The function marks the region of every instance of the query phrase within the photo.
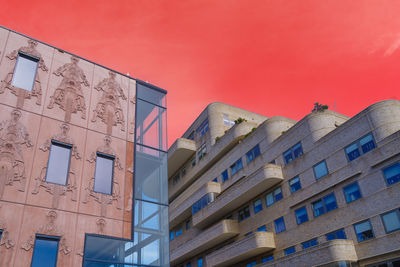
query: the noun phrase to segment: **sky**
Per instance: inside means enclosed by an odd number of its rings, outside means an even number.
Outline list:
[[[218,101],[259,113],[268,117],[277,115],[299,120],[310,112],[315,102],[329,105],[330,109],[349,116],[353,116],[371,104],[386,99],[400,99],[400,0],[190,0],[71,0],[65,1],[49,0],[0,0],[0,24],[4,26],[123,73],[128,73],[133,77],[143,80],[167,90],[168,120],[168,144],[170,145],[185,132],[194,120],[209,103]]]

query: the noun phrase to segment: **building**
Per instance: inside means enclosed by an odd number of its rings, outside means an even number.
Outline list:
[[[168,149],[168,179],[170,210],[170,250],[171,266],[183,267],[218,266],[271,266],[280,267],[339,266],[400,267],[400,101],[386,100],[372,105],[351,118],[329,110],[316,110],[297,122],[283,117],[273,117],[269,118],[220,103],[211,103],[200,115],[183,135]]]
[[[0,235],[0,266],[22,267],[73,266],[169,266],[168,229],[166,114],[165,90],[117,72],[5,28],[0,28]]]

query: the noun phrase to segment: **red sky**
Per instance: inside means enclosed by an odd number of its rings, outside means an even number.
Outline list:
[[[332,110],[334,102],[338,112],[352,116],[376,101],[391,98],[400,99],[400,1],[396,0],[187,0],[66,0],[62,1],[34,0],[0,0],[0,24],[7,27],[106,66],[159,86],[168,90],[168,133],[169,145],[186,130],[197,116],[210,102],[220,101],[268,116],[279,115],[298,120],[311,111],[314,102],[328,104]]]

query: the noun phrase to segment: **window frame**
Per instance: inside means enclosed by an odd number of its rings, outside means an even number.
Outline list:
[[[56,267],[57,266],[59,249],[61,238],[60,236],[52,236],[40,234],[36,234],[35,237],[33,248],[33,252],[32,253],[30,266],[32,267],[33,261],[35,254],[36,241],[37,239],[53,241],[57,241],[57,247],[56,252],[55,263],[54,267]]]
[[[332,211],[338,208],[337,201],[334,192],[332,192],[322,197],[317,200],[316,200],[311,203],[312,206],[312,210],[314,218],[316,218]],[[336,207],[328,211],[326,207],[326,204],[325,199],[332,194],[334,199],[335,199]],[[315,214],[315,210],[314,205],[318,202],[322,202],[323,206],[324,212],[316,216]]]
[[[282,154],[283,156],[283,157],[285,164],[286,165],[293,161],[297,158],[303,155],[304,155],[304,151],[303,150],[301,141],[299,141],[299,142],[292,146]],[[301,154],[296,157],[295,158],[294,148],[298,145],[300,144],[301,152]],[[289,161],[286,160],[285,155],[286,153],[287,155],[289,151],[290,152],[291,158],[291,160]]]
[[[244,207],[239,210],[238,211],[238,222],[241,222],[251,217],[251,215],[250,206],[248,205]],[[241,212],[243,212],[243,215],[246,215],[246,213],[248,210],[248,216],[241,218]]]
[[[266,207],[272,206],[275,203],[283,199],[283,196],[282,187],[280,186],[276,188],[265,195],[264,200],[265,198]],[[274,201],[270,204],[268,204],[267,196],[269,195],[272,194],[273,200]],[[280,193],[281,197],[280,199],[276,200],[276,196],[280,194],[278,194],[274,193],[279,189],[280,189]]]
[[[196,131],[200,136],[201,137],[203,136],[208,132],[209,128],[209,121],[207,117],[200,125],[196,130]]]
[[[294,177],[288,181],[289,185],[289,186],[291,193],[292,194],[302,189],[301,183],[299,175],[298,175]],[[292,181],[297,178],[298,179],[298,183],[300,187],[296,190],[293,191],[292,188],[291,181]]]
[[[364,220],[356,223],[354,225],[353,223],[353,228],[356,235],[357,240],[359,243],[362,242],[367,241],[371,239],[374,239],[375,237],[375,236],[372,225],[370,221],[370,219],[366,219],[368,220]],[[369,239],[360,240],[359,237],[359,233],[357,233],[356,226],[356,225],[360,225],[361,224],[366,223],[367,221],[370,227],[370,231],[372,232],[372,237],[368,238]]]
[[[39,66],[40,58],[36,57],[21,51],[19,51],[17,57],[17,58],[13,71],[13,75],[10,82],[10,85],[14,87],[19,88],[26,91],[31,92],[33,91],[36,79]],[[30,90],[13,85],[13,83],[15,75],[20,58],[21,57],[22,57],[28,60],[34,61],[36,63],[35,74],[34,74],[32,83],[31,88]]]
[[[93,188],[93,192],[94,192],[107,195],[111,195],[113,194],[114,180],[114,169],[115,159],[116,157],[112,155],[97,151],[96,154],[96,165],[97,163],[97,157],[101,157],[107,159],[112,160],[112,174],[111,181],[110,194],[105,193],[103,192],[99,192],[95,190],[96,174],[96,167],[95,165],[94,181]]]
[[[354,182],[349,184],[343,187],[343,192],[345,200],[347,204],[355,201],[362,198],[363,196],[359,186],[358,181],[356,181]],[[355,185],[356,183],[358,190],[358,191],[360,195],[360,197],[356,199],[348,201],[345,189],[350,187],[351,186]]]
[[[198,148],[197,155],[198,161],[202,160],[207,153],[207,148],[206,143],[202,143],[204,144],[200,145],[199,150]]]
[[[392,233],[400,230],[400,208],[397,208],[388,212],[386,212],[380,215],[385,231],[386,234]],[[399,227],[393,230],[389,231],[387,231],[387,228],[385,222],[383,218],[383,216],[394,212],[395,214],[396,212],[399,222]]]
[[[326,240],[329,241],[335,240],[338,239],[343,240],[347,239],[347,236],[345,231],[344,228],[339,228],[341,229],[338,229],[334,231],[330,232],[326,234],[325,235]],[[343,232],[344,236],[344,238],[337,238],[337,233],[339,232]],[[330,234],[334,234],[335,238],[331,239],[328,239],[328,235],[332,235]]]
[[[298,225],[300,225],[309,221],[309,219],[307,209],[305,205],[299,208],[294,211],[296,219],[297,226]],[[301,210],[304,210],[305,212],[306,220],[301,222],[299,221],[299,217],[297,213],[297,212]]]
[[[45,182],[47,183],[65,186],[68,184],[69,174],[71,165],[71,161],[72,151],[73,145],[53,139],[51,139],[49,153],[48,159],[46,167]],[[67,170],[65,182],[64,184],[52,182],[47,180],[48,175],[49,165],[51,157],[51,148],[53,145],[69,149],[68,165]]]
[[[237,161],[233,162],[235,163],[230,166],[231,174],[231,176],[233,176],[239,172],[239,171],[243,169],[243,162],[241,156]],[[240,165],[240,167],[240,168],[237,167]],[[239,161],[240,163],[239,165]]]
[[[284,216],[282,216],[274,220],[275,232],[277,234],[281,233],[286,231],[286,227],[284,219]],[[278,232],[277,229],[278,231],[277,226],[277,221],[281,219],[282,220],[283,226],[283,230]]]
[[[258,143],[257,145],[256,145],[246,153],[246,163],[248,164],[255,160],[255,159],[261,155],[261,153],[260,148]],[[257,156],[255,152],[259,153],[257,154]],[[251,158],[250,160],[248,159]]]
[[[385,174],[385,170],[390,168],[396,165],[398,165],[400,168],[400,161],[398,161],[385,167],[381,169],[383,176],[385,180],[385,182],[387,186],[391,186],[396,184],[400,182],[400,178],[399,180],[394,182],[394,183],[389,184],[388,182],[388,178],[386,178]]]
[[[357,159],[358,158],[376,148],[377,148],[375,139],[372,133],[373,132],[368,132],[370,133],[366,134],[363,136],[354,141],[350,144],[346,146],[345,145],[344,151],[346,155],[348,162],[350,162]],[[368,136],[369,135],[371,135],[373,143],[374,143],[374,148],[366,152],[364,152],[361,145],[360,140]],[[355,144],[357,145],[357,149],[359,154],[360,155],[355,158],[350,160],[350,159],[346,150],[348,148]]]
[[[223,183],[228,180],[229,180],[230,176],[229,178],[229,174],[228,169],[225,169],[221,174],[222,179],[222,183]],[[226,174],[226,179],[224,178],[224,174]]]
[[[254,214],[258,214],[257,213],[262,211],[263,210],[262,199],[260,198],[258,199],[253,202],[253,206]],[[260,203],[261,204],[256,206],[256,204],[259,200]],[[256,210],[256,207],[258,207],[258,210]]]
[[[313,171],[315,179],[318,180],[328,175],[329,175],[329,170],[325,159],[321,161],[314,165],[313,166]],[[326,170],[326,174],[322,176],[318,177],[317,176],[315,169],[315,167],[321,164],[322,163],[324,163]]]
[[[289,247],[285,249],[284,250],[284,255],[287,256],[292,254],[296,252],[296,250],[295,246],[290,246],[292,247]]]

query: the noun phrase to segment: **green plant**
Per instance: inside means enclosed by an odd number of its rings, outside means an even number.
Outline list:
[[[234,120],[235,125],[236,124],[240,124],[242,122],[247,122],[247,120],[241,117],[237,118],[239,119]]]
[[[245,137],[246,137],[248,136],[258,128],[254,127],[253,127],[251,131],[246,134]]]
[[[314,107],[312,111],[313,112],[324,112],[327,108],[328,110],[328,105],[324,105],[320,104],[317,102],[315,104],[314,102]]]
[[[218,136],[215,138],[215,142],[218,142],[221,138],[221,136]]]

